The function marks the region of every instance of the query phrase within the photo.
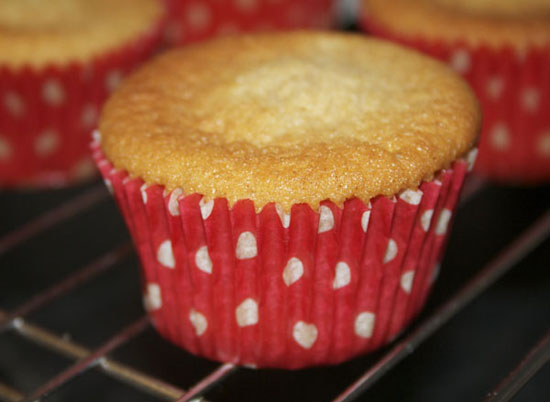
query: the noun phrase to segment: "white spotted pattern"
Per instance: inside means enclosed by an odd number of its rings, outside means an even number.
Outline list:
[[[117,70],[113,70],[109,72],[105,78],[105,85],[107,89],[109,92],[113,92],[118,86],[122,80],[123,75],[121,71]]]
[[[7,92],[4,97],[4,104],[9,113],[14,117],[18,118],[24,115],[25,109],[25,105],[21,97],[17,93],[13,92]]]
[[[257,245],[255,236],[251,232],[247,231],[240,234],[237,242],[236,251],[236,255],[237,259],[247,259],[256,257],[257,253]]]
[[[161,291],[160,286],[156,283],[148,283],[147,285],[146,292],[144,298],[145,309],[148,311],[152,311],[160,309],[162,306],[162,302]]]
[[[159,245],[157,252],[157,261],[163,266],[171,269],[175,268],[175,261],[172,244],[170,240],[165,240]]]
[[[450,64],[453,69],[460,74],[464,74],[470,71],[471,65],[471,58],[468,52],[464,49],[458,49],[451,55]]]
[[[421,190],[405,190],[400,194],[400,198],[407,203],[411,205],[419,205],[422,199],[423,193]]]
[[[318,231],[318,233],[323,233],[327,231],[332,230],[334,226],[334,217],[332,211],[329,207],[324,206],[320,206],[319,212],[320,212]]]
[[[285,212],[282,207],[278,204],[277,203],[275,207],[278,215],[281,221],[281,223],[284,228],[288,228],[290,225],[291,215],[286,213]]]
[[[213,265],[211,260],[207,246],[201,246],[197,251],[195,255],[195,263],[198,269],[206,273],[211,274]]]
[[[50,129],[41,133],[35,140],[34,144],[34,148],[35,152],[38,156],[45,157],[50,155],[56,151],[59,145],[59,137],[56,131]]]
[[[544,157],[550,157],[550,130],[548,130],[538,137],[537,143],[536,146],[536,150],[538,154]]]
[[[362,229],[365,233],[367,231],[369,222],[370,221],[371,211],[372,210],[367,210],[362,214],[361,223]]]
[[[397,244],[394,239],[389,239],[386,250],[384,258],[384,263],[387,263],[391,261],[397,256],[398,250]]]
[[[335,272],[335,276],[333,282],[333,288],[338,289],[347,286],[351,281],[351,272],[350,268],[348,264],[342,261],[341,261],[336,264]]]
[[[504,82],[502,78],[498,76],[493,76],[495,77],[492,77],[488,80],[486,89],[488,97],[493,100],[498,100],[502,94],[504,87]]]
[[[448,228],[449,223],[452,215],[452,212],[448,209],[443,209],[440,214],[437,223],[435,230],[436,235],[441,235],[446,233]]]
[[[9,159],[13,151],[11,145],[8,141],[8,140],[1,137],[0,138],[0,161],[4,161],[8,159]]]
[[[193,2],[188,6],[187,11],[186,18],[189,26],[191,30],[198,31],[204,30],[210,25],[211,19],[211,13],[209,8],[205,4],[198,2]]]
[[[237,324],[241,327],[251,326],[257,324],[259,319],[258,314],[258,305],[256,301],[251,298],[246,298],[236,309],[236,316]]]
[[[366,339],[371,337],[373,333],[374,329],[375,319],[375,314],[371,312],[361,312],[356,318],[354,324],[354,331],[356,335],[362,338]]]
[[[51,79],[45,82],[42,87],[42,95],[43,99],[48,105],[56,107],[61,105],[65,100],[65,94],[61,85],[57,80]]]
[[[313,324],[309,324],[302,321],[298,321],[293,328],[293,338],[301,347],[305,349],[309,349],[313,346],[317,339],[318,333],[317,327]]]
[[[289,286],[296,282],[302,277],[304,273],[304,269],[302,261],[295,257],[291,257],[288,261],[284,269],[282,274],[284,283]]]
[[[426,233],[429,230],[434,211],[433,209],[429,209],[429,210],[424,211],[420,219],[421,226]]]
[[[499,123],[494,126],[490,133],[490,142],[494,149],[499,150],[505,150],[509,147],[510,143],[510,135],[507,126],[502,123]]]
[[[201,313],[193,309],[191,309],[189,315],[189,319],[195,330],[196,336],[200,336],[205,333],[206,329],[207,331],[208,323],[206,317]]]
[[[180,188],[175,188],[171,193],[169,197],[168,204],[168,208],[170,215],[174,216],[178,216],[180,215],[179,206],[179,199],[183,193],[183,190]]]
[[[88,104],[83,107],[81,116],[82,126],[85,128],[91,128],[95,125],[97,118],[97,110],[94,104]]]
[[[214,200],[210,200],[206,201],[204,197],[199,201],[199,205],[201,212],[202,219],[205,220],[211,215],[214,205]]]
[[[401,287],[406,293],[410,294],[412,289],[415,272],[413,271],[407,271],[402,274],[400,282]]]
[[[521,97],[521,103],[523,108],[529,112],[533,113],[537,111],[539,104],[540,94],[539,89],[530,87],[532,88],[527,88],[522,92]]]
[[[236,7],[240,10],[245,12],[249,12],[253,10],[257,7],[257,0],[233,0]]]

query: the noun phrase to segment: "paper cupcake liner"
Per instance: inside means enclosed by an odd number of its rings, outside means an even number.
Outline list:
[[[219,0],[166,0],[171,10],[170,16],[165,34],[167,45],[179,45],[206,39],[211,37],[242,32],[307,28],[332,28],[335,24],[335,15],[333,8],[333,0]]]
[[[484,46],[474,47],[466,43],[449,43],[418,38],[408,38],[390,31],[370,19],[364,18],[362,25],[365,30],[377,36],[412,47],[447,63],[470,83],[480,100],[483,111],[483,125],[479,148],[479,155],[475,169],[479,173],[496,180],[521,183],[550,181],[550,46],[543,48],[534,48],[521,53],[507,46],[499,50]]]
[[[96,122],[101,105],[125,74],[150,55],[162,36],[161,22],[136,40],[110,53],[94,59],[88,63],[75,63],[65,66],[50,66],[39,69],[28,67],[16,69],[0,66],[0,186],[57,187],[89,178],[97,173],[89,152],[89,139]]]
[[[295,204],[287,216],[276,204],[268,204],[258,214],[251,200],[240,200],[230,208],[226,199],[205,200],[200,194],[185,195],[180,188],[167,193],[161,185],[147,185],[139,178],[132,178],[124,171],[115,169],[105,157],[96,141],[93,145],[93,155],[107,185],[112,191],[130,230],[142,263],[144,302],[158,331],[167,339],[193,353],[215,360],[238,364],[293,369],[315,365],[334,364],[374,349],[388,342],[419,312],[430,289],[449,229],[468,163],[460,160],[415,190],[407,190],[391,198],[379,196],[366,203],[357,199],[347,200],[341,208],[331,202],[323,202],[318,211],[305,204]]]

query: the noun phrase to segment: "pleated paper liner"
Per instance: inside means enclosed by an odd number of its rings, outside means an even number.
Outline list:
[[[190,0],[167,0],[171,10],[170,16],[165,35],[167,44],[172,45],[180,45],[202,40],[220,35],[234,34],[240,32],[245,32],[307,28],[330,28],[335,26],[334,0]]]
[[[89,153],[89,139],[96,122],[101,105],[123,76],[151,54],[161,38],[163,22],[159,21],[147,32],[135,40],[108,54],[96,58],[87,63],[75,63],[65,66],[51,66],[39,69],[28,67],[14,69],[0,66],[0,187],[59,187],[93,177],[97,172]]]
[[[483,125],[479,148],[479,156],[474,170],[494,180],[512,183],[535,183],[550,181],[550,46],[531,49],[525,52],[520,52],[508,47],[498,49],[482,46],[474,47],[465,43],[447,43],[418,38],[408,38],[389,31],[369,18],[365,18],[362,25],[365,30],[375,35],[419,50],[447,63],[470,83],[480,100],[483,111]]]
[[[94,157],[107,185],[112,191],[130,230],[142,263],[144,301],[156,327],[163,337],[193,353],[215,360],[256,366],[295,369],[308,366],[334,364],[375,349],[388,342],[411,321],[421,308],[430,289],[438,265],[468,166],[465,160],[454,161],[452,167],[439,173],[436,179],[422,183],[418,189],[405,191],[391,198],[379,196],[366,203],[356,199],[347,200],[341,208],[331,202],[323,202],[318,211],[305,204],[294,205],[287,216],[276,204],[268,204],[257,214],[251,200],[241,200],[230,208],[226,199],[207,200],[197,194],[186,195],[180,188],[167,193],[161,185],[146,185],[140,178],[131,178],[125,171],[113,169],[95,141],[93,148]]]

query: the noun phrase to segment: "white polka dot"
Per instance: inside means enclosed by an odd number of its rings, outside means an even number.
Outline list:
[[[106,88],[109,92],[113,92],[118,86],[122,80],[123,75],[121,71],[117,70],[112,70],[106,75],[105,80],[105,86]]]
[[[320,212],[319,224],[318,229],[318,233],[322,233],[330,230],[333,229],[334,225],[334,217],[332,211],[329,207],[324,206],[320,206],[319,212]]]
[[[301,260],[295,257],[291,257],[288,261],[284,269],[282,274],[283,280],[288,287],[297,281],[303,276],[304,270],[303,264]]]
[[[362,214],[361,223],[362,229],[365,233],[367,231],[369,222],[370,221],[371,211],[372,210],[367,210]]]
[[[468,171],[472,171],[475,165],[476,159],[477,161],[478,150],[479,149],[475,148],[468,153],[466,157],[466,161],[468,165]]]
[[[462,49],[457,49],[459,50],[454,51],[451,56],[450,63],[451,67],[457,72],[461,74],[465,74],[470,70],[471,66],[471,59],[469,54],[466,50]]]
[[[168,202],[168,208],[170,215],[174,216],[178,216],[180,215],[179,206],[179,199],[183,193],[183,190],[180,188],[175,188],[170,194]]]
[[[350,283],[351,279],[351,272],[350,268],[347,263],[341,261],[336,264],[335,272],[335,276],[333,282],[333,288],[338,289],[346,286]]]
[[[539,104],[540,97],[540,93],[538,89],[530,87],[532,88],[527,88],[522,92],[521,97],[521,104],[524,109],[532,113],[537,111]]]
[[[400,198],[407,203],[413,205],[419,205],[422,199],[423,193],[421,190],[405,190],[400,194]]]
[[[65,99],[65,95],[62,87],[60,83],[56,80],[50,79],[43,84],[42,91],[42,95],[43,99],[48,105],[53,106],[59,106],[63,103]]]
[[[93,176],[96,172],[95,165],[92,160],[88,158],[84,158],[74,165],[72,172],[73,176],[77,179],[84,179]]]
[[[201,246],[197,251],[195,255],[195,263],[198,269],[206,273],[211,274],[213,265],[211,260],[207,246]]]
[[[200,336],[205,333],[206,329],[207,331],[208,323],[206,317],[201,313],[193,309],[191,309],[189,315],[189,319],[195,330],[196,336]]]
[[[446,233],[448,228],[448,225],[450,221],[452,214],[452,212],[448,209],[443,209],[440,214],[437,223],[435,230],[436,235],[441,235]]]
[[[159,310],[162,306],[161,290],[159,285],[155,283],[148,283],[147,285],[146,292],[144,298],[144,304],[147,311]]]
[[[106,187],[109,192],[109,193],[113,194],[114,191],[112,183],[109,179],[104,179],[104,182]]]
[[[371,312],[362,312],[356,316],[354,326],[354,330],[356,335],[362,338],[370,338],[373,334],[375,322],[375,314]]]
[[[433,209],[429,209],[429,210],[424,211],[422,215],[420,220],[421,226],[426,233],[429,230],[434,211]]]
[[[237,242],[236,251],[236,255],[237,259],[247,259],[256,257],[257,253],[257,246],[256,239],[251,232],[247,231],[240,234]]]
[[[241,327],[251,326],[258,323],[258,305],[256,301],[251,298],[246,298],[236,309],[236,316],[237,324]]]
[[[279,204],[276,204],[275,208],[278,215],[280,219],[281,223],[284,228],[288,228],[290,224],[291,216],[290,214],[287,214]]]
[[[205,5],[199,2],[194,2],[188,6],[186,14],[186,19],[189,26],[191,30],[198,31],[206,30],[211,23],[211,13],[209,8]]]
[[[148,195],[146,189],[147,191],[147,184],[145,183],[141,185],[140,190],[140,191],[142,198],[144,204],[147,204],[148,200]]]
[[[498,100],[500,97],[503,91],[504,87],[504,83],[501,77],[495,76],[493,77],[492,77],[488,80],[486,89],[488,97],[492,100]]]
[[[204,197],[199,201],[199,205],[201,213],[202,219],[205,220],[211,215],[214,205],[214,200],[210,200],[206,201]]]
[[[538,137],[537,143],[536,145],[536,149],[539,155],[546,157],[550,157],[550,130],[548,130]]]
[[[175,268],[175,261],[173,251],[172,244],[170,240],[164,240],[160,245],[157,251],[157,259],[160,264],[166,267],[171,269]]]
[[[401,287],[406,293],[410,294],[412,289],[415,272],[413,271],[407,271],[402,274],[400,282]]]
[[[318,331],[315,325],[306,323],[302,321],[298,321],[293,328],[293,338],[299,345],[305,349],[309,349],[313,346],[316,341],[318,335]]]
[[[97,110],[95,106],[96,105],[88,104],[83,107],[81,117],[82,126],[87,129],[94,127],[96,123],[97,117]]]
[[[490,142],[494,149],[499,150],[504,150],[508,148],[510,144],[510,135],[507,126],[502,123],[499,123],[494,126],[490,133]]]
[[[95,144],[99,145],[101,142],[101,135],[99,131],[98,130],[94,130],[92,133],[92,139]]]
[[[257,7],[257,0],[233,0],[236,7],[238,9],[245,12],[249,12],[253,10]]]
[[[393,260],[397,255],[398,251],[397,244],[394,239],[389,239],[386,250],[383,263],[387,263]]]
[[[48,156],[55,152],[59,145],[59,138],[58,134],[54,130],[48,129],[42,133],[35,139],[34,146],[35,153],[39,156],[44,157]]]
[[[25,105],[22,98],[17,93],[13,92],[7,92],[4,97],[4,104],[9,113],[14,117],[20,117],[24,114],[25,110]]]
[[[0,137],[0,161],[5,161],[9,159],[13,152],[11,144],[9,143],[7,139]]]

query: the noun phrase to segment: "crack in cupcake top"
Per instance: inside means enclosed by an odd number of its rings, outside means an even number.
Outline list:
[[[40,67],[49,64],[61,64],[77,61],[85,61],[95,56],[109,52],[145,33],[162,16],[163,8],[159,0],[4,0],[0,0],[0,63],[15,67],[26,65]]]
[[[326,198],[338,203],[354,197],[367,200],[379,194],[392,195],[403,189],[415,187],[470,149],[478,131],[480,118],[478,105],[469,87],[448,68],[419,54],[385,43],[347,34],[302,32],[226,38],[170,52],[161,56],[131,76],[105,105],[100,124],[104,152],[114,165],[151,183],[159,183],[170,189],[178,187],[189,193],[197,192],[210,198],[223,197],[233,203],[241,199],[251,199],[259,209],[269,202],[280,203],[287,211],[294,203],[308,203],[314,208]]]
[[[474,46],[482,45],[494,48],[509,46],[524,49],[534,46],[550,46],[550,0],[362,0],[365,13],[370,20],[386,29],[411,39],[423,38],[438,41],[465,42]]]

